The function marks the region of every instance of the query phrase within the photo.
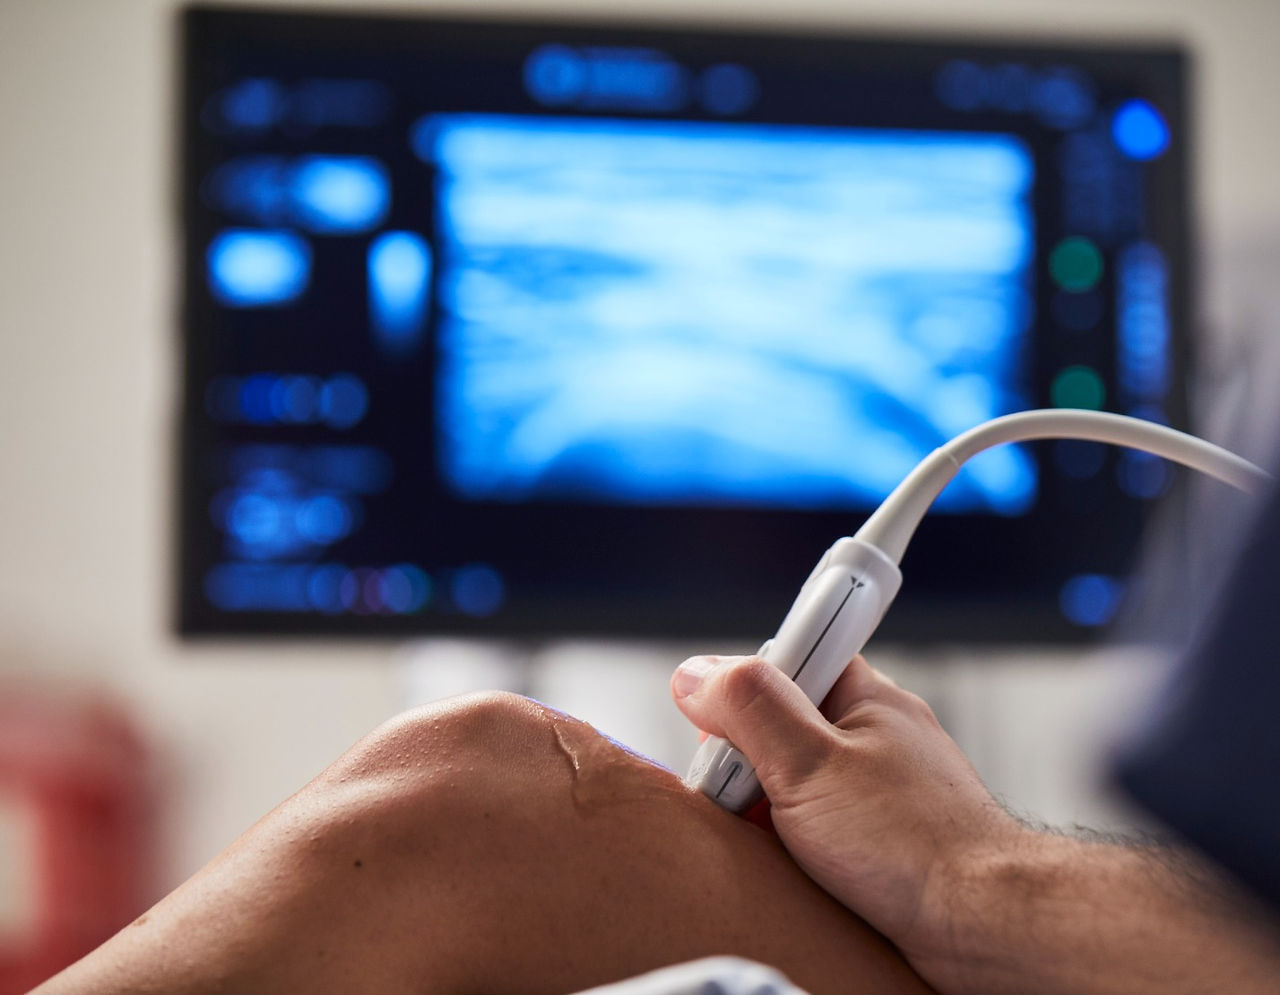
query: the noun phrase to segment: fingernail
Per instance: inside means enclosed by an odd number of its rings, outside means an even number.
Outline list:
[[[672,688],[674,695],[678,698],[683,698],[694,692],[699,687],[706,675],[722,663],[722,658],[707,656],[695,656],[686,660],[677,667],[672,680]]]

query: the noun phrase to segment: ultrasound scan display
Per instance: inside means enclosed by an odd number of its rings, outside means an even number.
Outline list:
[[[185,251],[179,627],[188,634],[416,634],[734,636],[772,631],[813,561],[835,538],[850,533],[930,450],[981,421],[1034,406],[1091,407],[1183,425],[1185,275],[1182,56],[1169,49],[1076,49],[874,38],[191,8],[184,14],[182,211]],[[1116,612],[1146,509],[1170,487],[1171,471],[1156,459],[1080,442],[995,448],[970,462],[941,496],[903,565],[907,580],[887,630],[905,639],[1074,638],[1104,626]]]

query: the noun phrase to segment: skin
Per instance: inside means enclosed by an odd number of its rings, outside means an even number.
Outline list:
[[[374,732],[241,837],[233,846],[112,940],[38,989],[44,995],[86,992],[337,991],[570,992],[708,955],[734,954],[773,965],[811,993],[915,993],[929,990],[888,943],[810,880],[769,834],[721,810],[666,771],[600,737],[588,726],[514,695],[474,696],[408,713]]]
[[[772,823],[789,853],[819,885],[891,939],[926,980],[942,993],[1088,993],[1121,995],[1276,991],[1280,970],[1280,930],[1269,913],[1255,907],[1214,871],[1174,848],[1105,844],[1034,831],[1014,819],[995,802],[959,748],[942,729],[927,704],[856,658],[818,710],[780,671],[756,658],[699,657],[685,662],[672,678],[672,691],[680,708],[700,729],[728,738],[753,761],[772,806]]]

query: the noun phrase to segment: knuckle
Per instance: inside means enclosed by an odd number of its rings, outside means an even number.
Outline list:
[[[721,678],[721,692],[725,705],[734,711],[741,712],[749,711],[762,697],[771,691],[778,672],[772,665],[758,658],[753,657],[741,663],[726,669]]]
[[[930,724],[937,724],[938,720],[931,706],[925,699],[918,695],[910,692],[904,692],[907,709],[917,717]]]

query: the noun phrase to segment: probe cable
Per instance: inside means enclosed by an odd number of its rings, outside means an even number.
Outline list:
[[[756,654],[791,678],[815,705],[824,699],[852,656],[862,649],[896,596],[902,581],[899,563],[914,533],[932,503],[970,457],[996,445],[1040,439],[1065,438],[1107,443],[1143,450],[1203,472],[1247,492],[1257,493],[1271,481],[1271,477],[1257,466],[1213,444],[1155,423],[1115,414],[1075,409],[1046,409],[1008,415],[984,423],[932,451],[886,498],[853,537],[843,537],[827,550],[804,584],[774,637],[768,640]],[[711,736],[698,748],[686,780],[728,810],[744,811],[763,795],[753,762],[725,738]]]
[[[1005,443],[1047,439],[1071,439],[1106,443],[1142,450],[1202,472],[1243,491],[1256,494],[1273,481],[1271,475],[1249,461],[1203,439],[1151,422],[1118,414],[1078,409],[1039,409],[995,418],[959,435],[930,453],[890,494],[857,532],[856,537],[874,546],[899,563],[915,531],[931,504],[959,471],[962,464],[977,453]]]

